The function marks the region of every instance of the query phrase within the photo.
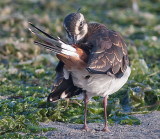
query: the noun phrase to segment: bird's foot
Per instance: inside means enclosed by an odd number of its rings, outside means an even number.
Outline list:
[[[109,132],[111,131],[107,128],[109,127],[105,127],[102,131],[105,132]]]
[[[96,130],[96,131],[109,132],[111,131],[107,128],[105,128],[101,130],[97,129]]]
[[[89,131],[91,131],[87,126],[83,126],[82,130]]]

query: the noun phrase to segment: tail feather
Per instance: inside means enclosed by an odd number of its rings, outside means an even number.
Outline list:
[[[47,49],[53,52],[60,54],[64,54],[70,56],[77,56],[79,55],[75,52],[70,51],[54,46],[55,47],[45,44],[35,41],[34,43]]]
[[[42,43],[37,41],[34,41],[34,43],[47,49],[53,52],[57,53],[61,53],[61,48],[55,47],[45,44]]]
[[[28,28],[31,32],[33,34],[39,38],[39,39],[48,44],[52,45],[61,46],[61,43],[53,39],[48,38],[50,37],[46,37],[42,35],[41,35],[38,33],[37,33],[30,28]]]
[[[56,38],[49,34],[43,31],[39,28],[34,25],[30,22],[28,22],[32,27],[36,29],[42,33],[46,36],[50,38],[58,41],[59,40],[65,43],[67,43],[65,41],[60,39],[59,37],[57,38]]]
[[[60,54],[64,54],[68,56],[77,56],[78,58],[78,54],[76,53],[76,49],[70,45],[67,44],[58,39],[57,39],[46,33],[41,30],[33,25],[31,22],[30,25],[37,29],[39,31],[46,35],[47,36],[40,35],[42,34],[37,33],[30,28],[29,29],[31,32],[33,34],[38,37],[38,38],[44,42],[44,43],[39,42],[35,41],[35,44],[37,44],[52,51],[53,52]]]

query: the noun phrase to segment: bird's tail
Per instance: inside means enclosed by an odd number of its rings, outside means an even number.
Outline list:
[[[51,51],[54,52],[59,55],[66,56],[71,56],[76,57],[74,56],[78,57],[79,56],[76,51],[77,51],[76,48],[75,48],[71,45],[66,44],[66,43],[59,38],[56,38],[48,34],[37,27],[31,23],[29,22],[30,25],[35,29],[42,33],[43,35],[40,34],[34,31],[33,29],[29,28],[29,29],[33,35],[34,35],[40,39],[43,43],[39,42],[40,41],[35,41],[34,43]]]

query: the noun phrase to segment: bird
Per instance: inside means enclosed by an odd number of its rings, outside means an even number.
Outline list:
[[[127,46],[122,36],[117,32],[108,28],[106,25],[100,23],[92,22],[87,22],[83,14],[78,11],[78,12],[68,14],[64,19],[63,24],[66,34],[67,42],[58,37],[55,37],[45,32],[30,22],[29,23],[31,27],[29,29],[40,41],[34,41],[34,43],[51,51],[55,53],[59,61],[55,69],[56,75],[53,86],[52,90],[47,99],[48,102],[54,102],[60,99],[70,98],[77,95],[82,94],[84,95],[85,110],[84,111],[84,125],[82,129],[90,131],[87,125],[87,105],[90,99],[94,96],[99,96],[104,97],[103,103],[104,109],[105,125],[102,131],[109,132],[107,124],[107,102],[108,96],[118,91],[127,81],[130,75],[131,71],[129,64],[129,60],[128,55]],[[39,33],[36,32],[39,31]]]

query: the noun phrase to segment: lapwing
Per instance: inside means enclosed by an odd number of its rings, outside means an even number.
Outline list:
[[[103,103],[104,107],[105,125],[103,131],[108,132],[109,130],[107,126],[107,114],[106,110],[107,104],[107,100],[108,96],[116,92],[126,83],[131,72],[129,65],[129,61],[128,57],[127,46],[124,40],[120,34],[110,29],[106,26],[102,24],[98,23],[87,23],[82,13],[76,12],[78,13],[71,13],[65,17],[63,24],[64,28],[66,32],[66,36],[68,43],[65,42],[58,37],[58,38],[52,36],[43,31],[31,23],[30,24],[34,29],[29,28],[30,31],[42,41],[35,41],[35,44],[41,46],[50,50],[56,54],[56,57],[60,60],[56,68],[56,75],[52,90],[47,99],[49,103],[56,101],[60,99],[69,98],[73,96],[78,95],[82,93],[84,94],[85,112],[84,117],[84,125],[83,129],[89,131],[86,120],[87,114],[87,104],[89,100],[94,96],[99,96],[104,97]],[[41,34],[37,33],[35,30],[41,32]]]

